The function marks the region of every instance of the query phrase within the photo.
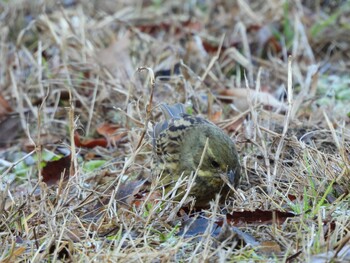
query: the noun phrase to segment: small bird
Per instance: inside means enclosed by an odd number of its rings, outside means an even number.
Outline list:
[[[234,143],[227,134],[214,124],[200,117],[196,117],[185,113],[185,109],[183,104],[178,103],[171,106],[164,104],[160,105],[162,111],[165,116],[165,120],[156,124],[154,127],[152,137],[154,155],[152,167],[152,174],[155,176],[160,176],[161,183],[167,191],[172,189],[181,175],[188,176],[197,171],[194,184],[190,190],[189,195],[195,197],[196,206],[207,206],[211,200],[215,198],[216,194],[221,194],[221,197],[225,197],[228,193],[230,189],[228,182],[234,187],[237,186],[240,178],[240,169],[239,158]],[[184,193],[187,189],[182,188],[177,198],[178,201],[183,197]],[[206,146],[206,152],[204,152]]]

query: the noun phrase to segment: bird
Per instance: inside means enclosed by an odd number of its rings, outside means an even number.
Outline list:
[[[239,157],[234,143],[230,137],[221,129],[211,122],[202,117],[186,114],[184,105],[180,103],[169,105],[163,103],[159,106],[166,119],[155,124],[152,132],[153,160],[151,169],[153,178],[158,176],[161,184],[167,192],[174,188],[175,185],[181,176],[195,176],[194,183],[189,191],[189,196],[194,197],[196,206],[208,206],[210,201],[216,198],[217,193],[221,195],[221,200],[229,193],[230,189],[229,183],[233,187],[237,187],[239,183],[241,175],[241,169],[239,161]],[[180,190],[175,200],[181,200],[187,190],[185,184]]]

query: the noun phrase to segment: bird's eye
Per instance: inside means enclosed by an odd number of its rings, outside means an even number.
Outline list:
[[[219,168],[220,167],[219,163],[213,160],[212,162],[211,160],[211,166],[212,164],[213,168]]]

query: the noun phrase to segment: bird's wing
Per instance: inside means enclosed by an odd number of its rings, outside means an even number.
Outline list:
[[[164,103],[160,105],[162,111],[165,116],[165,121],[159,122],[154,126],[152,137],[153,137],[153,144],[155,143],[155,139],[158,138],[159,134],[163,131],[167,129],[174,119],[178,119],[182,118],[185,113],[185,108],[183,104],[179,103],[170,106]]]
[[[181,103],[177,103],[173,105],[170,106],[166,104],[162,103],[160,106],[162,111],[165,116],[166,120],[181,118],[185,112],[185,108],[183,104]]]
[[[186,114],[184,104],[178,103],[170,106],[166,104],[161,104],[160,106],[162,111],[165,116],[165,120],[160,122],[156,123],[153,129],[152,136],[152,141],[154,149],[158,148],[157,147],[157,140],[159,139],[160,135],[164,130],[167,133],[163,135],[163,139],[166,144],[172,143],[173,146],[178,143],[172,139],[169,143],[167,137],[176,138],[181,139],[182,135],[186,130],[194,125],[201,124],[211,125],[215,125],[201,117],[196,117]]]

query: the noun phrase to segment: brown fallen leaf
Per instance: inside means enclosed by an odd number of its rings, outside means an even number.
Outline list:
[[[255,225],[270,224],[274,223],[281,224],[288,218],[298,216],[295,214],[290,212],[274,211],[266,211],[258,209],[254,211],[246,211],[234,212],[230,214],[227,214],[227,218],[228,222],[232,225],[239,226],[244,226],[248,224],[251,225]]]
[[[99,134],[104,136],[107,140],[109,142],[113,145],[114,145],[124,137],[126,136],[127,132],[123,131],[122,132],[118,131],[121,127],[119,125],[107,123],[104,123],[101,125],[96,129]]]
[[[74,140],[75,144],[77,147],[94,148],[98,146],[103,147],[105,147],[104,148],[108,146],[108,143],[106,138],[88,139],[81,140],[80,137],[81,136],[77,133],[75,133],[74,136]]]
[[[224,89],[219,92],[218,99],[227,102],[233,102],[239,111],[243,112],[249,109],[249,103],[248,99],[253,102],[261,103],[266,106],[269,106],[286,111],[288,106],[284,103],[278,100],[270,94],[266,92],[258,91],[258,92],[254,90],[245,88],[235,88],[233,89]]]
[[[138,180],[134,181],[128,181],[120,185],[119,189],[117,191],[116,195],[116,199],[118,203],[130,206],[130,205],[135,204],[136,206],[138,199],[136,202],[136,196],[139,195],[139,198],[143,196],[139,194],[139,193],[146,182],[146,180]]]
[[[171,31],[170,30],[174,32],[174,36],[181,35],[182,35],[188,32],[199,32],[203,28],[203,24],[197,21],[194,21],[190,19],[189,20],[181,22],[182,23],[172,23],[159,21],[159,22],[153,20],[148,23],[143,22],[136,26],[142,32],[149,33],[147,34],[154,35],[158,33],[158,32],[169,31]],[[216,46],[214,52],[218,50],[217,49]]]
[[[215,123],[219,121],[220,121],[222,115],[222,111],[214,111],[216,112],[211,112],[209,115],[209,120]]]
[[[42,169],[43,182],[44,182],[49,186],[56,184],[61,178],[63,173],[63,176],[64,180],[68,179],[71,162],[71,156],[69,155],[58,160],[54,161],[47,162],[46,166]]]
[[[141,200],[145,195],[141,193],[143,189],[143,187],[147,184],[147,180],[136,180],[134,181],[128,181],[120,184],[118,188],[115,197],[116,202],[117,201],[118,205],[128,208],[135,206],[140,206],[142,202]],[[102,198],[99,198],[97,203],[92,209],[88,208],[84,215],[84,219],[91,220],[96,220],[100,218],[103,213],[105,209],[104,207],[110,203],[111,199],[111,194]]]

